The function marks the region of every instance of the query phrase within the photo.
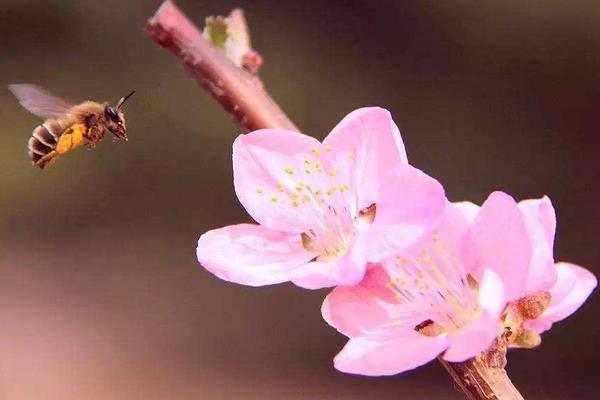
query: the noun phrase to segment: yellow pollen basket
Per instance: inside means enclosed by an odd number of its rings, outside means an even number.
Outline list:
[[[55,151],[59,154],[63,154],[78,147],[82,144],[83,140],[83,135],[87,129],[85,125],[81,124],[75,124],[64,132],[60,137],[56,146]]]

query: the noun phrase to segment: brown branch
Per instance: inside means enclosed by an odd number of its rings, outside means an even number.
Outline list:
[[[189,75],[197,81],[206,90],[248,131],[262,128],[277,128],[299,131],[266,92],[261,81],[257,77],[234,65],[229,59],[206,40],[200,31],[171,1],[166,0],[148,22],[147,31],[156,43],[171,50],[184,66]],[[524,400],[512,383],[503,368],[490,368],[481,361],[474,359],[459,363],[450,363],[438,358],[469,400]]]
[[[439,357],[438,359],[448,372],[456,383],[464,393],[467,399],[472,400],[523,400],[522,396],[514,386],[506,373],[505,368],[495,368],[487,366],[484,362],[476,358],[459,363],[451,363]]]
[[[264,128],[277,128],[298,131],[295,126],[265,91],[262,83],[258,77],[234,65],[228,58],[205,39],[201,32],[172,2],[167,0],[160,7],[152,18],[148,21],[147,31],[156,43],[171,50],[184,66],[189,75],[193,78],[218,101],[225,110],[230,113],[245,130],[254,130]]]

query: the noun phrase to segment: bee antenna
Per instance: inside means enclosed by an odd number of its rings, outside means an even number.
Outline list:
[[[129,97],[130,98],[135,92],[135,90],[133,90],[126,96],[120,99],[116,106],[117,109],[120,109]]]

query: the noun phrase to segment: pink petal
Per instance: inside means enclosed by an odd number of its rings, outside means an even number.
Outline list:
[[[484,311],[479,318],[473,321],[467,326],[461,330],[459,334],[448,337],[449,343],[448,350],[444,353],[443,358],[448,361],[453,362],[460,362],[473,357],[486,350],[490,347],[498,335],[499,323],[497,318]]]
[[[381,300],[383,298],[388,298],[393,301],[393,297],[385,285],[389,281],[389,277],[382,267],[372,266],[368,270],[360,284],[353,286],[338,286],[326,297],[321,310],[324,319],[341,333],[349,337],[358,336],[385,322],[390,317]]]
[[[378,262],[412,245],[426,233],[431,231],[444,214],[447,203],[443,188],[439,182],[412,166],[407,165],[403,167],[393,169],[386,177],[382,185],[380,196],[377,206],[376,217],[371,227],[369,243],[364,245],[370,249],[369,261]]]
[[[556,280],[556,270],[554,265],[553,250],[556,221],[555,211],[549,198],[545,196],[543,198],[530,200],[521,201],[518,205],[523,214],[533,247],[533,253],[529,269],[525,291],[531,293],[541,290],[546,290],[552,286]]]
[[[406,249],[402,249],[401,244],[394,236],[393,227],[388,228],[385,237],[387,241],[371,244],[373,253],[384,258],[381,263],[392,275],[397,268],[398,256],[413,263],[422,258],[425,251],[438,257],[436,267],[444,273],[448,273],[452,279],[456,279],[456,268],[464,269],[460,257],[470,227],[469,222],[462,210],[453,203],[447,202],[440,220],[425,229],[426,231]],[[439,253],[436,249],[439,245],[447,251],[447,255]],[[372,239],[379,232],[375,231],[368,234]],[[450,254],[459,257],[454,260],[449,258]]]
[[[445,336],[429,337],[418,333],[412,329],[402,330],[395,329],[391,332],[376,332],[363,336],[350,339],[343,349],[334,359],[335,368],[343,372],[370,376],[393,375],[415,368],[432,360],[447,348],[447,340]]]
[[[317,289],[342,285],[348,285],[350,286],[358,284],[364,276],[366,269],[366,261],[361,253],[353,252],[351,247],[345,254],[330,262],[315,261],[304,265],[300,268],[296,269],[291,275],[292,282],[298,286],[308,289]]]
[[[210,231],[202,235],[198,241],[197,256],[200,263],[209,271],[224,280],[251,286],[260,286],[289,281],[291,272],[311,259],[314,255],[304,250],[299,235],[275,231],[265,227],[251,224],[239,224]]]
[[[478,302],[480,307],[491,316],[497,319],[504,310],[507,303],[504,292],[504,286],[499,276],[493,271],[488,269],[484,272],[483,276],[479,282]]]
[[[546,196],[541,197],[543,198],[524,200],[519,202],[518,206],[524,213],[528,227],[538,229],[538,227],[542,230],[544,238],[551,247],[554,245],[554,239],[556,227],[556,216],[555,211],[550,199]]]
[[[331,149],[332,158],[337,164],[351,156],[354,164],[354,181],[357,195],[358,210],[377,202],[381,178],[389,171],[397,166],[408,163],[404,146],[398,129],[387,110],[375,107],[357,109],[346,116],[331,132],[325,139],[323,143],[325,147]]]
[[[466,201],[460,202],[453,202],[454,206],[458,209],[469,222],[473,222],[478,214],[480,207],[472,202]]]
[[[502,279],[507,300],[516,300],[522,296],[525,286],[525,280],[527,276],[532,253],[532,247],[522,214],[513,198],[502,192],[493,192],[482,206],[470,234],[470,242],[467,248],[468,259],[471,264],[469,269],[476,279],[480,280],[483,269],[488,268],[494,271]]]
[[[233,145],[233,163],[235,191],[241,203],[252,217],[261,224],[273,229],[297,233],[305,231],[308,223],[316,218],[309,207],[295,207],[291,195],[299,185],[310,186],[315,180],[316,174],[306,174],[305,160],[313,161],[311,150],[319,149],[322,145],[315,139],[296,132],[264,129],[238,136]]]
[[[597,279],[592,273],[584,268],[573,264],[561,262],[556,264],[557,274],[557,280],[554,286],[550,289],[551,297],[551,301],[548,307],[540,318],[527,322],[527,327],[534,329],[540,333],[550,328],[554,322],[560,321],[575,312],[585,301],[597,285]]]

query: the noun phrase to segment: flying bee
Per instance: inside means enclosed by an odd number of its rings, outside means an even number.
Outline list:
[[[122,108],[126,100],[135,93],[135,90],[119,100],[115,106],[111,106],[107,102],[101,103],[86,101],[76,105],[72,105],[51,93],[35,85],[29,84],[13,84],[8,87],[23,107],[33,114],[46,120],[34,129],[28,143],[28,153],[32,160],[33,165],[43,168],[64,154],[82,145],[92,149],[109,131],[113,134],[115,139],[127,141],[125,117]]]

